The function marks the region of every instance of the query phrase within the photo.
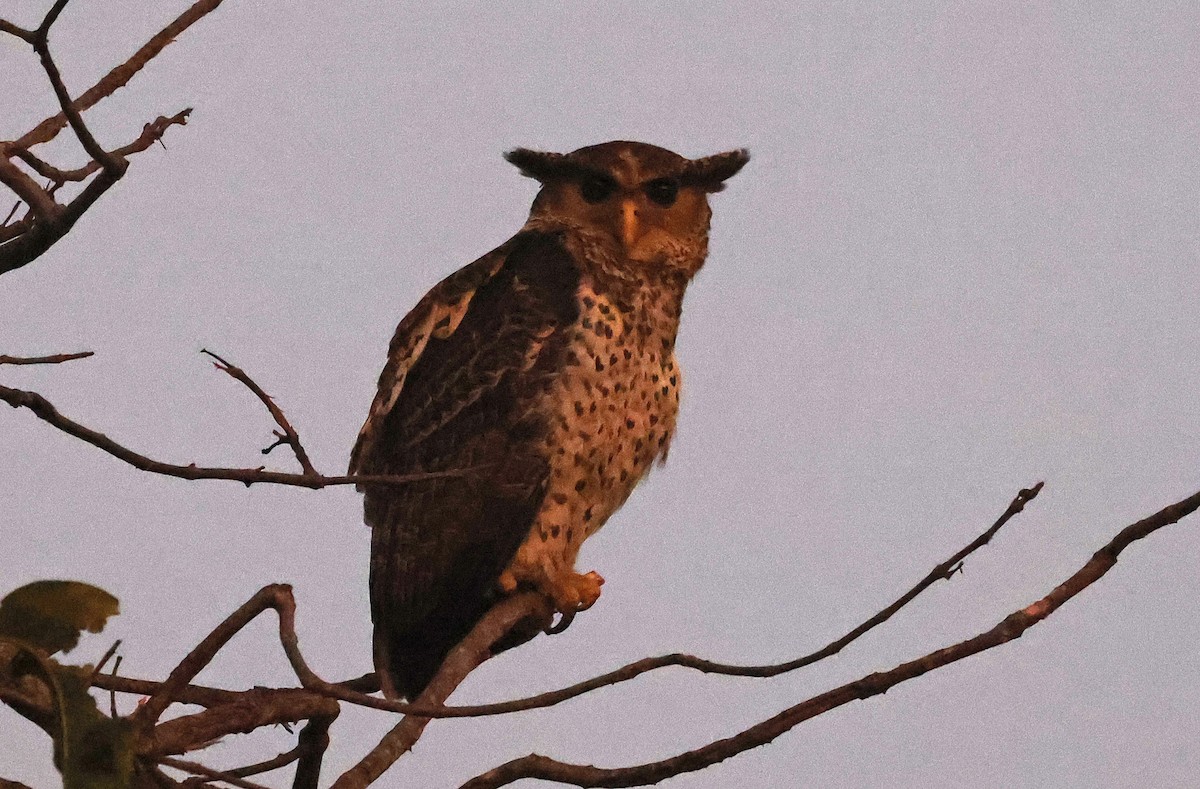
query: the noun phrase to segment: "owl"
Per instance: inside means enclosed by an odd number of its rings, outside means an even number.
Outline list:
[[[541,184],[526,223],[512,239],[436,284],[402,321],[394,334],[372,406],[351,455],[350,473],[368,475],[435,474],[407,485],[363,485],[365,521],[371,530],[370,588],[374,661],[386,697],[416,699],[449,653],[499,598],[525,588],[544,594],[566,619],[596,603],[604,578],[574,568],[580,546],[616,512],[654,464],[666,459],[678,412],[681,372],[674,350],[686,286],[705,263],[711,213],[708,199],[749,161],[744,149],[692,160],[648,143],[613,141],[561,154],[518,148],[504,158]]]

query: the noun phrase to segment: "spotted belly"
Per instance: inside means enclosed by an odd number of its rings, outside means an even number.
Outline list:
[[[567,363],[542,405],[553,416],[546,442],[550,472],[545,498],[530,532],[508,569],[514,580],[540,586],[572,571],[583,540],[595,533],[625,501],[656,460],[665,459],[675,424],[679,401],[680,372],[673,353],[674,333],[659,333],[634,325],[604,298],[585,292],[581,298],[581,315],[567,353]]]

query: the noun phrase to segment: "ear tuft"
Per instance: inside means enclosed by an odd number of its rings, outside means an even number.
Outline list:
[[[537,151],[525,148],[517,148],[504,154],[504,158],[509,162],[519,168],[522,175],[535,179],[543,183],[562,177],[570,170],[565,154]]]
[[[745,149],[738,149],[689,161],[684,170],[681,180],[685,185],[698,186],[708,192],[718,192],[724,190],[724,181],[738,173],[750,159],[750,153]]]

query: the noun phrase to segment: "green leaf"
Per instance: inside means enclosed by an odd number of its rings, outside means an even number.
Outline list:
[[[49,580],[30,583],[11,592],[0,603],[0,636],[15,638],[45,650],[50,654],[61,651],[68,652],[77,645],[82,631],[101,632],[109,616],[119,613],[118,599],[103,590],[85,583],[70,581]]]
[[[86,684],[91,670],[64,666],[53,669],[52,680],[55,687],[60,724],[54,746],[54,761],[63,776],[64,789],[127,789],[130,785],[134,764],[134,742],[132,726],[128,720],[108,718],[98,710]]]

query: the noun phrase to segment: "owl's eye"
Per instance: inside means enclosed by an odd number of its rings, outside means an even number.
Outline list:
[[[664,207],[672,206],[677,198],[679,185],[676,180],[669,178],[659,178],[645,184],[644,189],[647,196],[654,202]]]
[[[593,204],[600,203],[612,196],[617,188],[616,182],[609,178],[598,176],[589,176],[578,182],[581,195],[586,202]]]

